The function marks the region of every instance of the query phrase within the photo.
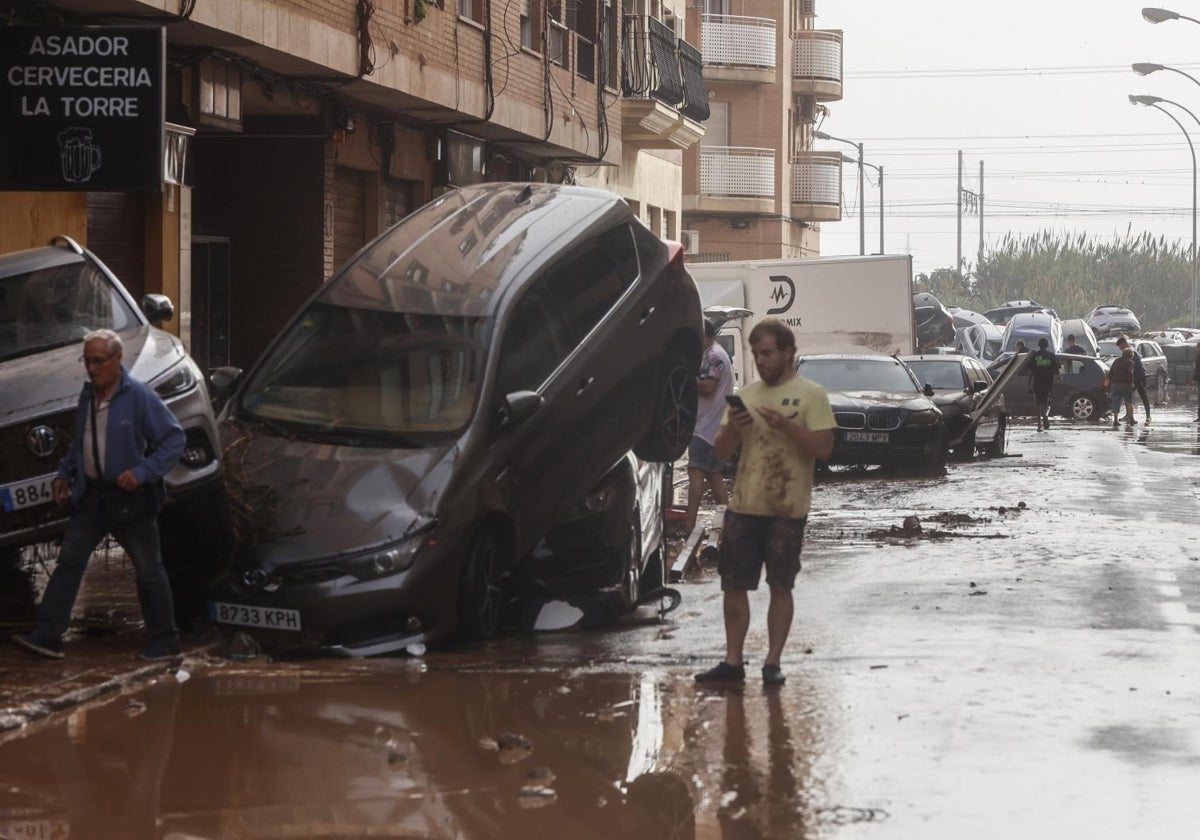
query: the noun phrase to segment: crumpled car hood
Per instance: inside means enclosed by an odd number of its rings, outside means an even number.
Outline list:
[[[4,395],[0,410],[0,425],[7,425],[69,409],[76,404],[86,375],[79,358],[82,353],[82,341],[59,348],[8,360],[0,364],[0,394]],[[149,383],[184,357],[182,349],[170,335],[147,325],[120,333],[123,343],[123,365],[136,380]]]
[[[236,508],[244,501],[256,506],[253,558],[257,565],[269,569],[362,552],[396,542],[433,516],[457,453],[457,445],[416,449],[383,449],[334,445],[252,432],[241,424],[227,421],[221,426],[227,452],[226,482]]]
[[[930,400],[922,395],[902,392],[872,391],[828,391],[828,397],[834,411],[849,410],[869,411],[874,408],[903,409],[914,411],[927,410],[930,406]]]

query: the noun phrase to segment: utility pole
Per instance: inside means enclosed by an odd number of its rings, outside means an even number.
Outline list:
[[[979,163],[979,189],[978,200],[979,222],[979,238],[977,260],[977,270],[982,263],[984,252],[984,163],[981,159]]]
[[[963,163],[963,151],[959,150],[957,156],[957,188],[956,193],[957,211],[956,216],[957,220],[956,237],[956,262],[955,267],[956,273],[961,275],[962,263],[962,225],[963,203],[962,171]]]

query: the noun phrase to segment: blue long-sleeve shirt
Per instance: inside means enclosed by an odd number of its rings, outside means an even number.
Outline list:
[[[104,479],[112,483],[126,470],[131,470],[140,484],[158,483],[181,457],[186,443],[185,433],[175,417],[160,397],[148,386],[134,379],[122,368],[121,379],[109,402],[105,447]],[[75,434],[68,452],[58,464],[58,477],[70,483],[73,502],[79,504],[86,488],[86,478],[83,467],[83,452],[85,423],[94,391],[93,385],[89,381],[82,388],[76,414]]]

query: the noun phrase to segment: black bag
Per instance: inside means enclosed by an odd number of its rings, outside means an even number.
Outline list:
[[[101,519],[107,529],[129,525],[155,512],[150,492],[151,488],[149,484],[141,484],[132,491],[125,491],[117,485],[101,479],[95,483],[99,493]],[[91,440],[95,465],[98,472],[102,473],[102,467],[99,453],[95,398],[91,397]]]

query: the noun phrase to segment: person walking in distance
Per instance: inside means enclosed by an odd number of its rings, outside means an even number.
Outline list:
[[[1134,370],[1133,353],[1131,348],[1125,347],[1122,352],[1113,362],[1110,368],[1111,409],[1113,416],[1113,429],[1119,428],[1122,406],[1126,407],[1126,420],[1132,420],[1132,399]]]
[[[778,319],[765,319],[751,330],[749,341],[760,381],[743,388],[728,411],[715,441],[716,458],[725,460],[740,443],[741,451],[731,499],[724,520],[720,543],[718,569],[721,580],[725,633],[725,657],[719,665],[695,675],[697,683],[725,683],[745,681],[743,649],[750,622],[749,591],[757,589],[765,565],[770,597],[767,615],[768,649],[762,668],[763,685],[782,685],[786,680],[781,668],[782,653],[792,623],[794,607],[792,591],[798,573],[805,526],[810,507],[815,461],[827,459],[832,454],[836,424],[827,396],[819,385],[795,373],[795,334]]]
[[[53,502],[62,507],[74,504],[55,567],[35,615],[35,628],[13,639],[21,648],[46,658],[61,659],[65,656],[63,640],[88,559],[107,532],[124,548],[135,569],[147,644],[140,657],[147,660],[171,659],[181,654],[171,589],[162,560],[156,518],[165,496],[161,480],[181,456],[185,446],[185,432],[155,390],[131,378],[122,365],[123,347],[119,334],[102,328],[84,336],[82,361],[89,379],[83,386],[76,411],[74,436],[52,484]]]
[[[688,535],[694,529],[706,481],[717,504],[723,506],[729,501],[723,475],[724,463],[715,458],[713,445],[726,409],[725,398],[734,390],[730,358],[722,346],[715,340],[716,330],[714,324],[706,319],[704,324],[705,348],[697,382],[698,396],[697,418],[688,451],[688,499],[685,522]]]
[[[1146,424],[1151,423],[1150,402],[1146,388],[1146,373],[1143,361],[1139,353],[1131,347],[1126,337],[1122,335],[1116,342],[1117,346],[1123,353],[1125,349],[1131,349],[1134,368],[1133,379],[1133,388],[1139,396],[1144,408]],[[1131,403],[1125,422],[1133,426],[1137,422],[1133,415]]]
[[[1034,393],[1038,420],[1038,431],[1049,430],[1049,408],[1052,389],[1056,377],[1060,379],[1058,361],[1053,351],[1048,349],[1049,341],[1045,338],[1040,338],[1038,344],[1039,349],[1033,352],[1027,361],[1029,390]]]

